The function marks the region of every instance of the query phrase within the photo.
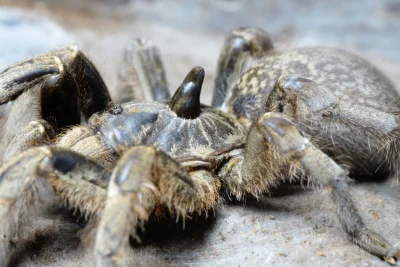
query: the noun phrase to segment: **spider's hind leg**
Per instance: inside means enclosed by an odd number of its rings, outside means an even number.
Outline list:
[[[329,193],[330,199],[336,210],[336,214],[343,229],[351,238],[353,242],[373,254],[386,259],[389,263],[395,261],[394,255],[400,256],[400,251],[396,252],[394,248],[380,236],[368,229],[363,222],[354,204],[350,193],[348,184],[350,180],[346,171],[316,147],[296,129],[295,125],[281,113],[266,113],[257,120],[250,129],[244,153],[238,157],[233,159],[224,170],[223,181],[232,194],[239,198],[246,193],[258,196],[288,177],[306,177],[310,185],[314,185],[326,189]]]
[[[15,135],[19,133],[33,121],[45,120],[50,123],[57,134],[64,129],[72,125],[80,124],[82,114],[87,119],[95,112],[106,109],[111,100],[106,87],[100,75],[94,66],[86,56],[73,45],[64,49],[41,55],[9,67],[0,73],[0,161]]]
[[[131,42],[125,49],[123,62],[119,74],[119,85],[118,83],[119,96],[116,100],[117,102],[122,103],[133,101],[161,101],[170,99],[170,94],[167,82],[166,75],[161,57],[160,51],[152,42],[142,38],[134,38]]]
[[[234,30],[226,37],[219,59],[217,67],[217,75],[215,81],[212,105],[215,107],[220,107],[224,101],[227,94],[231,86],[233,86],[247,68],[247,63],[252,63],[250,59],[256,60],[264,56],[265,54],[273,49],[273,45],[267,33],[260,29],[254,28],[241,28]]]
[[[95,246],[96,266],[126,266],[125,252],[129,247],[129,236],[133,235],[137,240],[136,228],[144,223],[160,204],[166,205],[169,210],[180,218],[184,219],[193,213],[201,213],[213,208],[217,201],[219,185],[219,181],[206,170],[200,170],[188,172],[175,161],[163,152],[150,147],[133,147],[123,155],[113,172],[108,191],[108,199],[98,227]]]
[[[330,199],[335,207],[337,216],[342,227],[347,234],[351,237],[352,241],[369,252],[375,255],[383,258],[387,261],[392,263],[395,261],[395,257],[400,255],[400,251],[392,246],[379,235],[371,231],[365,225],[358,211],[353,202],[348,186],[350,179],[346,171],[301,135],[293,124],[281,114],[271,113],[266,113],[258,120],[257,125],[260,132],[265,139],[272,143],[276,150],[285,157],[290,157],[290,164],[300,164],[307,178],[312,184],[325,188],[329,193]]]

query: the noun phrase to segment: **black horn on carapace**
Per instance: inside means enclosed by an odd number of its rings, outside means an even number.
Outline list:
[[[179,117],[187,119],[193,119],[199,116],[201,112],[200,96],[202,85],[204,78],[204,69],[201,67],[194,67],[188,74],[173,96],[170,105],[171,110],[175,112]]]

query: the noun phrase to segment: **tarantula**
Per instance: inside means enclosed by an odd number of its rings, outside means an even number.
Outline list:
[[[137,229],[151,217],[168,212],[184,219],[193,214],[198,214],[214,208],[223,189],[240,200],[246,195],[260,196],[284,180],[292,178],[307,180],[307,184],[327,188],[342,227],[356,244],[391,263],[395,263],[400,252],[364,225],[348,191],[350,176],[373,176],[380,165],[380,173],[397,173],[398,117],[383,107],[398,96],[393,86],[387,78],[367,62],[344,51],[321,48],[300,49],[282,53],[275,52],[267,34],[259,29],[247,28],[233,31],[227,38],[219,60],[213,107],[200,104],[200,95],[204,74],[202,67],[196,67],[191,70],[170,100],[165,74],[158,49],[148,41],[136,38],[124,57],[130,67],[121,71],[122,100],[135,100],[121,104],[112,104],[108,91],[97,70],[87,57],[74,46],[25,61],[8,68],[0,74],[0,141],[0,154],[3,161],[0,171],[0,214],[2,229],[0,260],[3,266],[8,264],[22,228],[38,203],[38,188],[43,181],[49,183],[58,197],[67,207],[78,210],[87,218],[96,222],[96,233],[94,251],[96,266],[124,266],[124,251],[129,248],[129,236],[137,237]]]

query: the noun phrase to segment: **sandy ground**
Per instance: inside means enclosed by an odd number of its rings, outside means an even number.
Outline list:
[[[117,102],[116,79],[123,48],[133,36],[142,36],[152,40],[161,47],[172,91],[177,87],[190,68],[195,65],[202,65],[207,72],[202,98],[203,103],[211,103],[214,73],[219,52],[224,36],[228,30],[238,26],[251,25],[261,27],[270,32],[278,50],[299,46],[322,45],[341,47],[362,55],[372,61],[400,86],[400,54],[397,49],[400,35],[400,6],[397,1],[367,1],[367,4],[354,1],[338,4],[322,1],[130,1],[124,6],[87,0],[82,2],[70,1],[60,4],[12,1],[12,5],[41,14],[39,19],[33,15],[25,25],[25,32],[19,33],[15,28],[9,29],[15,22],[0,15],[0,40],[4,47],[0,49],[0,66],[4,67],[13,62],[52,48],[58,48],[69,43],[77,43],[97,65],[112,93],[113,99]],[[182,229],[182,225],[168,220],[148,225],[143,244],[134,246],[130,256],[133,266],[362,266],[386,266],[384,262],[352,244],[335,222],[335,215],[325,207],[325,196],[294,185],[289,185],[273,194],[258,201],[249,198],[245,203],[232,203],[221,205],[207,218],[199,218]],[[32,221],[31,231],[37,233],[30,243],[26,254],[20,257],[17,266],[90,266],[90,254],[83,249],[79,239],[82,223],[54,207]],[[391,180],[380,183],[359,183],[354,185],[353,194],[360,212],[368,226],[381,234],[393,244],[400,242],[400,189]],[[51,18],[65,29],[44,21],[44,16]]]

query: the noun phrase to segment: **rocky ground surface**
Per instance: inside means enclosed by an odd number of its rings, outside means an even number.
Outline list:
[[[347,49],[363,56],[373,62],[400,87],[400,55],[397,42],[400,36],[400,5],[396,0],[359,2],[349,1],[336,4],[330,1],[303,0],[299,1],[210,1],[104,1],[49,1],[44,2],[28,1],[0,1],[4,5],[0,10],[0,68],[36,54],[76,42],[85,51],[98,67],[111,91],[114,101],[118,101],[116,76],[121,65],[122,49],[133,36],[142,36],[152,40],[161,47],[172,91],[177,87],[190,68],[195,65],[202,65],[207,73],[202,97],[203,103],[211,103],[211,91],[219,50],[227,31],[238,26],[258,26],[270,32],[277,48],[282,50],[300,46],[328,45]],[[133,265],[152,266],[272,266],[385,266],[386,264],[351,243],[335,221],[333,213],[327,208],[324,194],[318,194],[295,185],[290,185],[258,201],[249,198],[245,203],[232,203],[221,205],[206,218],[199,218],[182,229],[182,225],[168,220],[148,225],[142,246],[136,245],[129,255]],[[80,242],[79,235],[82,225],[52,204],[48,211],[33,220],[28,235],[32,239],[28,242],[27,253],[19,257],[16,266],[89,266],[91,258]],[[393,244],[400,242],[400,189],[390,180],[379,183],[359,183],[354,185],[353,194],[357,205],[367,225],[384,236]]]

